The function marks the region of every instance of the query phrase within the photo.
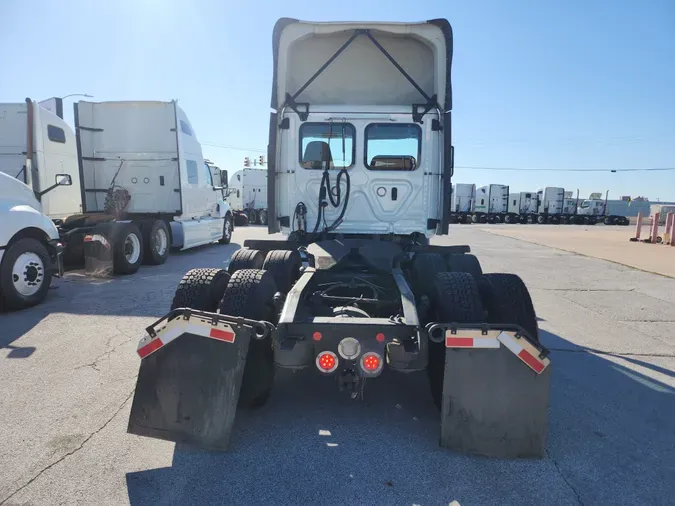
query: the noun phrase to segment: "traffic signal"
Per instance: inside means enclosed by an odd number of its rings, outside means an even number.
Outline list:
[[[250,167],[251,165],[249,157],[245,157],[244,164],[245,167]]]
[[[264,164],[264,155],[260,155],[259,158],[259,163],[262,167]]]

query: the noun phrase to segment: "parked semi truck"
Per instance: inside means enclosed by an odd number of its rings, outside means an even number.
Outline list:
[[[33,190],[17,178],[0,171],[0,308],[20,309],[38,304],[45,299],[53,276],[61,276],[63,272],[62,246],[57,228],[48,216],[43,213],[38,197],[45,197],[49,191],[58,187],[71,185],[72,181],[68,175],[55,175],[53,185],[43,190],[42,195],[36,195]],[[2,146],[0,161],[9,153],[8,146]]]
[[[129,433],[219,449],[227,449],[238,409],[261,407],[271,397],[275,368],[312,369],[314,374],[334,378],[336,385],[356,399],[385,371],[427,371],[430,399],[440,408],[440,445],[460,451],[502,457],[543,456],[545,445],[551,367],[547,351],[539,341],[536,316],[526,285],[514,274],[484,274],[468,246],[430,246],[430,237],[449,234],[452,163],[450,64],[452,60],[452,30],[447,20],[437,19],[422,23],[315,23],[283,18],[276,23],[273,36],[274,68],[268,151],[268,232],[285,234],[285,239],[248,240],[232,257],[227,270],[197,268],[186,272],[167,314],[148,327],[137,348],[141,362],[127,429]]]
[[[75,132],[60,118],[29,99],[20,104],[2,104],[3,114],[0,119],[1,170],[21,180],[32,189],[40,202],[42,211],[54,221],[64,248],[64,261],[80,265],[88,258],[87,268],[111,270],[116,273],[134,273],[142,263],[160,264],[165,262],[171,248],[185,249],[213,242],[229,243],[233,228],[232,213],[223,199],[222,188],[214,185],[210,168],[204,161],[199,143],[187,117],[175,102],[79,102],[74,105]],[[44,193],[53,183],[57,174],[68,175],[73,184]]]
[[[509,187],[505,185],[495,184],[491,184],[477,189],[472,220],[473,223],[503,223],[508,210],[508,205]]]
[[[588,224],[603,223],[606,225],[629,225],[629,220],[626,216],[608,214],[608,208],[607,204],[609,190],[605,195],[605,199],[602,199],[600,193],[595,193],[591,194],[589,199],[584,200],[579,206],[577,211],[578,217],[578,223]]]
[[[504,219],[504,223],[521,223],[523,224],[536,222],[536,218],[538,207],[537,192],[515,192],[508,195],[508,211]]]
[[[249,168],[244,168],[233,173],[229,181],[228,196],[228,203],[233,210],[247,215],[249,224],[268,225],[267,196],[267,172],[265,169]]]
[[[466,184],[458,183],[452,185],[451,206],[450,216],[449,217],[450,223],[471,223],[474,207],[476,195],[476,188],[475,184]]]

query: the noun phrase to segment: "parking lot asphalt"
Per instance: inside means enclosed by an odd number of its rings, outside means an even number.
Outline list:
[[[176,285],[186,270],[196,267],[222,267],[246,238],[264,238],[266,231],[255,227],[236,229],[231,246],[214,245],[172,255],[164,266],[142,268],[136,275],[108,280],[94,280],[75,272],[56,282],[45,303],[29,310],[0,314],[0,504],[398,504],[441,505],[456,500],[462,505],[513,504],[668,504],[675,499],[675,280],[468,227],[452,226],[451,235],[434,241],[439,244],[470,244],[487,272],[513,272],[520,275],[530,287],[539,320],[542,342],[550,348],[553,371],[546,457],[540,460],[496,460],[464,456],[438,447],[439,416],[433,405],[424,374],[386,374],[366,385],[364,400],[354,401],[338,391],[332,381],[307,371],[278,373],[271,401],[260,410],[238,412],[231,447],[228,453],[208,452],[126,434],[126,426],[139,363],[135,350],[145,327],[168,310]]]

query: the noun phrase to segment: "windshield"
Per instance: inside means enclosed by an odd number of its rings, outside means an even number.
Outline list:
[[[580,207],[582,208],[586,208],[590,207],[590,202],[588,201],[583,201]]]

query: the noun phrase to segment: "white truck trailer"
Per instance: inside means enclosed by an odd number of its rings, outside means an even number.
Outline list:
[[[267,170],[254,168],[244,168],[233,173],[229,181],[228,196],[228,203],[233,211],[243,213],[247,215],[249,224],[253,224],[268,225],[267,198]]]
[[[134,273],[142,263],[160,264],[165,262],[171,247],[185,249],[217,241],[229,244],[233,227],[232,214],[222,197],[222,188],[213,185],[211,169],[205,164],[200,145],[185,113],[173,102],[79,102],[74,105],[76,134],[62,119],[28,99],[23,104],[2,104],[5,113],[0,119],[0,146],[9,146],[0,165],[3,172],[22,179],[38,196],[43,212],[54,221],[64,248],[64,258],[68,263],[81,264],[86,256],[85,268],[111,270],[116,273]],[[53,185],[56,174],[69,175],[75,184],[44,193],[44,189]]]
[[[476,195],[473,215],[471,220],[475,223],[500,223],[504,222],[508,209],[509,186],[498,184],[491,184],[486,186],[481,187],[476,190]]]
[[[355,400],[385,371],[427,371],[430,395],[440,410],[439,444],[458,451],[501,457],[544,456],[551,368],[547,350],[539,343],[536,314],[523,280],[512,274],[484,274],[467,246],[430,246],[429,237],[448,234],[453,163],[450,69],[453,39],[450,24],[441,18],[421,23],[315,23],[281,18],[273,29],[274,68],[268,151],[268,232],[286,234],[286,239],[249,240],[232,257],[227,269],[192,269],[184,275],[167,314],[148,327],[139,342],[140,368],[128,422],[129,433],[223,450],[228,448],[238,408],[260,408],[273,394],[275,368],[310,369],[318,376],[329,376]]]
[[[474,209],[476,194],[476,188],[475,184],[466,184],[458,183],[452,185],[452,189],[450,218],[450,223],[471,223],[471,219]]]

